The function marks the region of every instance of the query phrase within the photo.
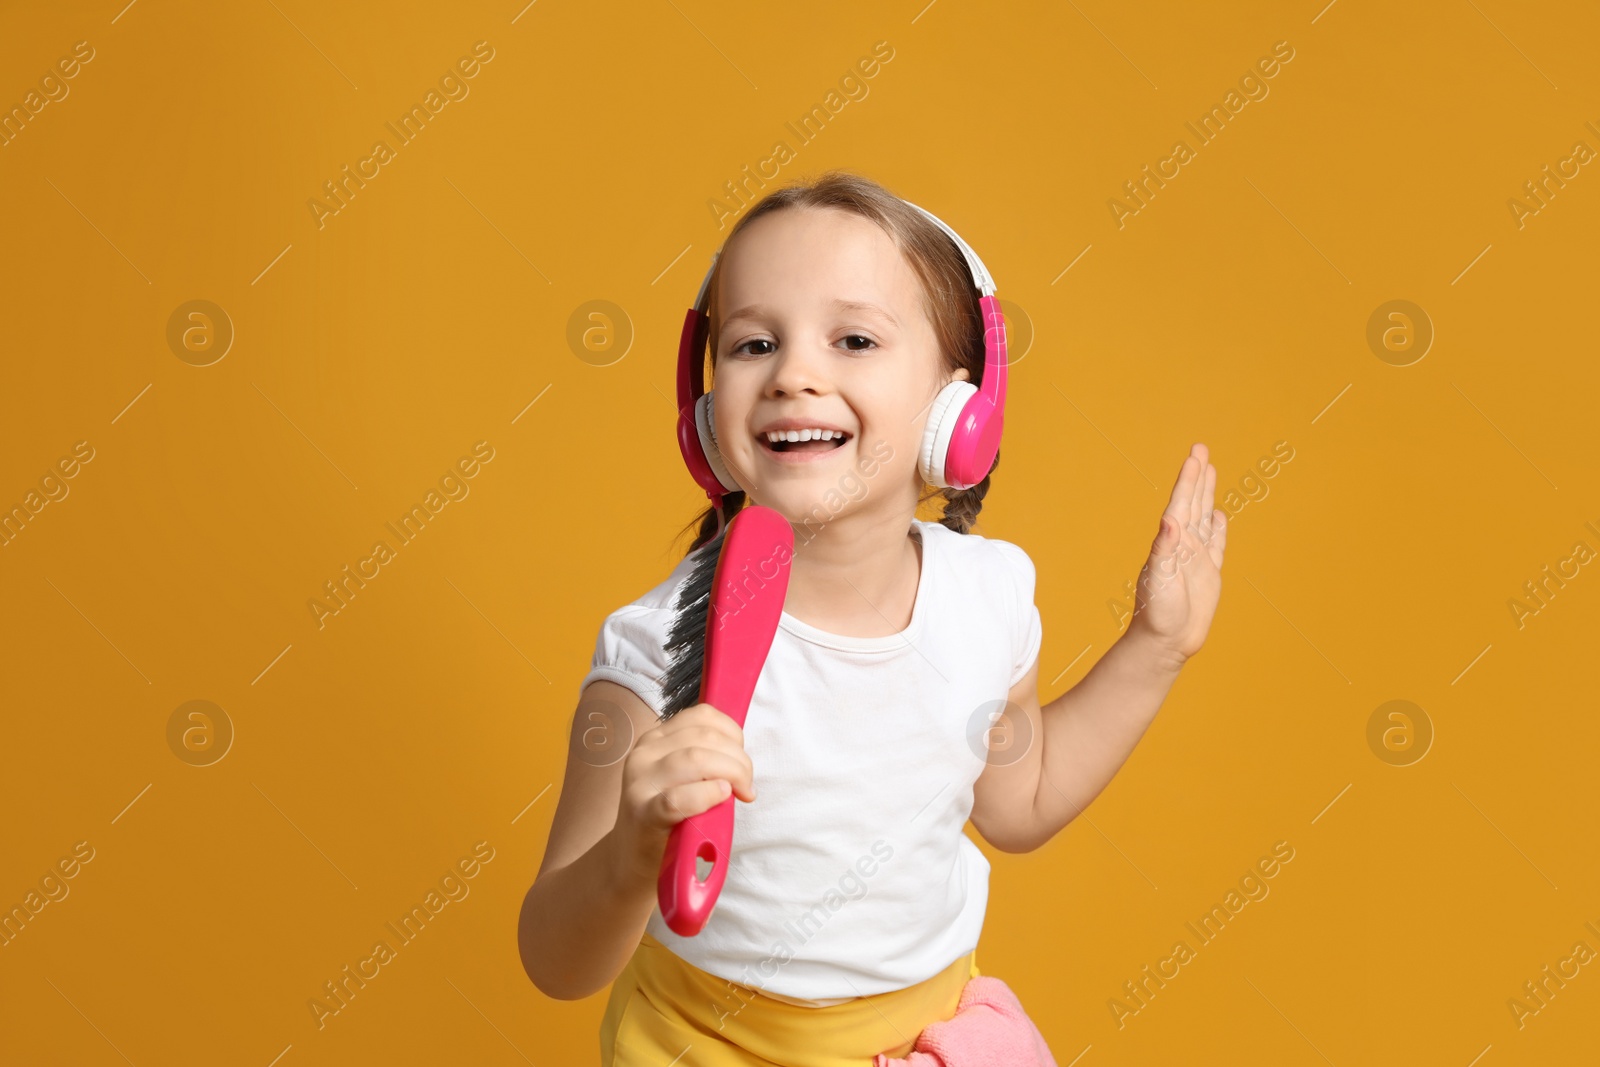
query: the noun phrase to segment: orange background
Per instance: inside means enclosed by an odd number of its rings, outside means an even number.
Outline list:
[[[1598,578],[1587,564],[1520,627],[1509,602],[1582,543],[1600,550],[1594,304],[1600,181],[1591,162],[1521,225],[1507,202],[1583,142],[1600,151],[1592,5],[1191,5],[727,4],[210,5],[115,1],[0,14],[0,104],[19,104],[80,40],[94,53],[0,151],[5,230],[0,505],[21,505],[80,440],[94,453],[0,550],[6,699],[0,904],[18,905],[80,840],[94,855],[0,953],[0,1059],[21,1063],[592,1062],[604,998],[551,1002],[521,972],[513,935],[559,793],[568,727],[601,619],[661,580],[686,545],[674,537],[703,503],[673,445],[672,360],[684,311],[725,231],[710,204],[783,138],[795,153],[767,189],[835,166],[858,170],[945,218],[981,252],[1028,347],[1014,368],[1003,458],[977,532],[1020,543],[1038,566],[1046,701],[1076,682],[1119,633],[1113,602],[1138,570],[1185,452],[1204,440],[1236,510],[1214,631],[1130,761],[1088,812],[1035,854],[997,854],[979,965],[1015,988],[1062,1064],[1576,1064],[1600,1039],[1600,966],[1590,962],[1520,1028],[1506,1002],[1582,942],[1600,952],[1592,692]],[[1270,888],[1121,1028],[1107,1006],[1280,840],[1295,849]],[[481,841],[493,855],[421,936],[320,1029],[306,1004]],[[1282,40],[1295,54],[1220,134],[1119,229],[1107,205]],[[307,605],[482,440],[494,453],[424,531],[321,627]],[[309,204],[481,40],[494,52],[452,100],[321,227]],[[1368,346],[1368,319],[1389,300],[1412,301],[1436,334],[1421,360]],[[787,130],[882,40],[894,54],[809,144]],[[1389,700],[1411,701],[1434,732],[1421,761],[1368,744],[1368,722]],[[234,733],[224,757],[203,767],[168,724],[193,699],[218,705]],[[192,299],[220,307],[235,336],[219,360],[204,331],[170,344],[169,319]],[[602,332],[580,339],[593,300],[619,308]],[[1252,474],[1283,440],[1294,459]]]

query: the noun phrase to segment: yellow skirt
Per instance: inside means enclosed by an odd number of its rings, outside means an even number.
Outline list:
[[[979,975],[974,950],[931,978],[910,987],[819,1008],[790,1004],[763,994],[760,990],[712,975],[687,962],[646,932],[630,961],[614,982],[600,1029],[601,1067],[866,1067],[879,1052],[895,1057],[907,1056],[924,1027],[954,1017],[965,982]]]

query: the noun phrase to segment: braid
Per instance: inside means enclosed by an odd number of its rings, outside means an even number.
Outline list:
[[[957,533],[967,534],[975,523],[982,508],[984,498],[989,490],[993,472],[999,465],[999,450],[990,471],[979,483],[965,490],[946,488],[938,492],[947,502],[940,520],[941,524]]]
[[[718,529],[718,518],[716,510],[708,504],[698,520],[698,533],[684,556],[687,556],[716,536]],[[743,508],[746,502],[746,493],[740,489],[726,493],[722,500],[722,508],[726,522],[731,522],[732,518]],[[692,519],[685,531],[696,525]]]

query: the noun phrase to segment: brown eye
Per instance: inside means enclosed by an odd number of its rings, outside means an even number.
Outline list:
[[[860,335],[850,335],[844,339],[846,341],[857,340],[866,342],[869,345],[876,347],[876,342],[870,338]],[[850,351],[865,351],[865,348],[851,348]]]
[[[753,339],[742,344],[733,349],[734,354],[742,352],[750,345],[754,345],[758,344],[765,345],[770,345],[773,343],[764,339]],[[767,352],[762,352],[758,353],[750,353],[753,355],[760,355],[771,354]]]

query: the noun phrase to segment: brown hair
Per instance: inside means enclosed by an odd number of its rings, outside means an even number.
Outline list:
[[[921,280],[923,304],[937,338],[948,376],[964,366],[973,385],[981,384],[985,361],[983,321],[978,293],[964,255],[944,231],[909,204],[870,179],[842,170],[830,170],[813,180],[803,181],[767,194],[735,224],[722,247],[757,217],[786,208],[831,208],[852,212],[878,224],[893,240]],[[967,534],[979,515],[994,469],[977,484],[966,490],[926,486],[918,506],[940,496],[945,501],[939,523],[958,533]],[[719,255],[710,279],[707,311],[714,369],[715,341],[719,331],[718,285],[724,259]],[[709,503],[701,514],[684,528],[684,533],[698,524],[698,532],[686,555],[712,539],[718,531],[718,517]],[[730,521],[746,502],[746,493],[736,489],[722,498],[724,522]]]

